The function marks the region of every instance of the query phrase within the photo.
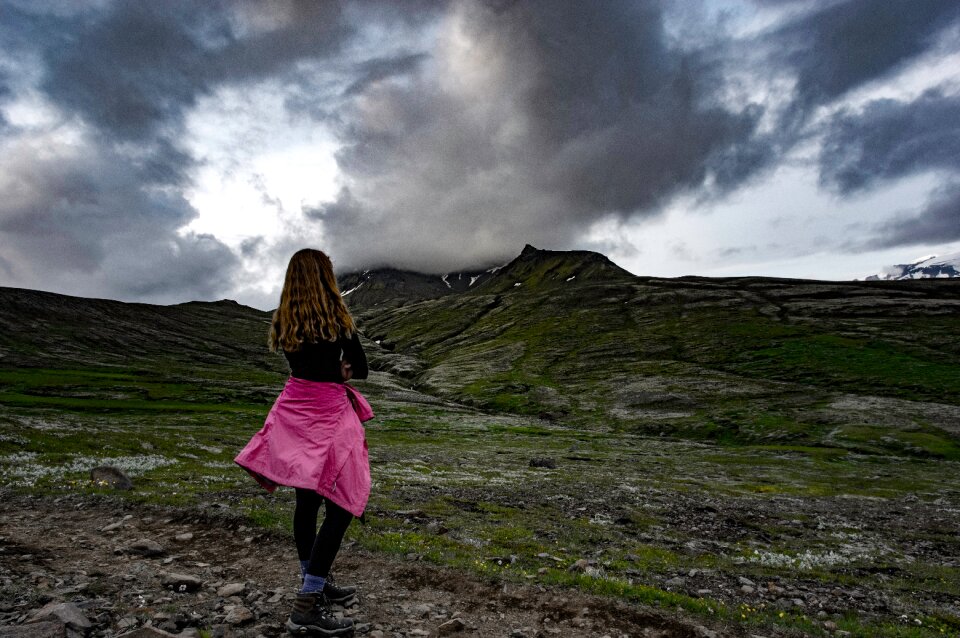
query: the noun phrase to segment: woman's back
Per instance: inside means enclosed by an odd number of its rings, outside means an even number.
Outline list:
[[[291,376],[312,381],[339,383],[343,381],[341,366],[341,357],[351,364],[352,378],[365,379],[368,375],[368,367],[365,354],[356,333],[350,338],[342,337],[334,342],[322,340],[304,343],[298,351],[283,351],[291,369]]]

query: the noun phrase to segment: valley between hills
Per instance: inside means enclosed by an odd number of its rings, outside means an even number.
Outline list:
[[[360,609],[348,610],[371,636],[439,635],[439,626],[459,614],[465,636],[944,636],[960,631],[960,279],[836,282],[766,278],[636,277],[596,253],[526,250],[500,269],[451,279],[386,270],[344,275],[339,283],[360,327],[373,373],[357,383],[378,414],[366,427],[374,482],[367,525],[352,525],[337,577],[363,581]],[[0,289],[0,494],[4,503],[0,550],[0,630],[15,629],[46,602],[76,600],[95,620],[85,633],[110,637],[147,624],[188,635],[272,636],[280,632],[296,565],[275,564],[288,551],[292,493],[265,494],[231,459],[260,425],[287,374],[284,359],[266,351],[267,313],[227,301],[160,306],[78,298],[26,290]],[[211,544],[183,549],[170,540],[161,559],[124,554],[137,532],[170,539],[187,530]],[[35,521],[62,511],[66,528],[83,537],[99,558],[96,568],[83,569],[83,555],[55,534],[38,534]],[[104,463],[128,472],[135,489],[123,492],[90,483],[88,470]],[[206,580],[200,594],[164,591],[161,572],[192,570]],[[216,543],[250,559],[242,571],[215,564]],[[231,578],[248,584],[234,600],[215,594]],[[132,531],[101,529],[130,514]],[[251,612],[241,623],[229,620],[237,606]]]

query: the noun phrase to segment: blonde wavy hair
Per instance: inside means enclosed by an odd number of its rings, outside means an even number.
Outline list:
[[[301,249],[292,256],[288,265],[279,304],[273,314],[268,342],[271,350],[298,351],[305,342],[335,341],[341,336],[350,338],[357,328],[339,292],[330,258],[321,251],[313,249]]]

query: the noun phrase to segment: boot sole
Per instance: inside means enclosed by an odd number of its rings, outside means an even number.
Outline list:
[[[333,637],[350,636],[354,636],[354,627],[350,626],[339,629],[324,629],[321,627],[313,625],[301,625],[294,623],[288,619],[286,623],[286,627],[289,633],[299,636],[329,636]]]

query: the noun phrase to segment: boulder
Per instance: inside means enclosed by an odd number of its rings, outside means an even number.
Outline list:
[[[237,606],[230,610],[224,619],[227,624],[234,626],[242,625],[250,622],[254,620],[254,614],[248,608],[241,606]]]
[[[135,541],[125,549],[127,552],[140,555],[146,557],[162,556],[165,552],[164,548],[157,542],[151,539],[144,538]]]
[[[90,473],[91,481],[97,485],[122,490],[129,490],[133,489],[133,484],[131,479],[120,469],[112,466],[99,466],[91,469]]]
[[[438,635],[442,636],[462,631],[465,627],[465,623],[459,618],[455,618],[443,623],[437,627]]]
[[[217,590],[217,595],[221,597],[225,598],[243,593],[245,591],[246,587],[245,583],[229,583],[224,585]]]
[[[39,609],[31,613],[29,622],[35,622],[57,620],[64,624],[68,628],[80,632],[85,633],[92,628],[92,623],[75,604],[62,602],[52,602]]]

